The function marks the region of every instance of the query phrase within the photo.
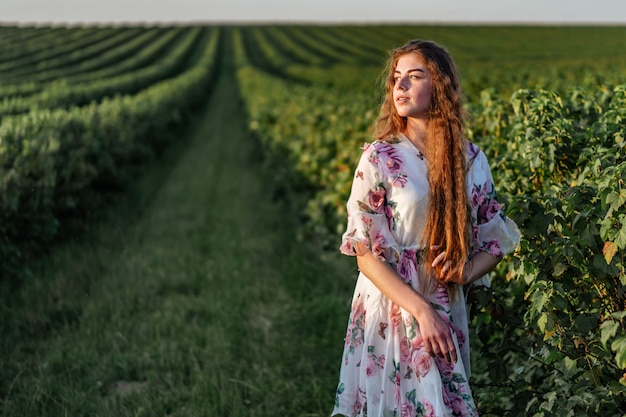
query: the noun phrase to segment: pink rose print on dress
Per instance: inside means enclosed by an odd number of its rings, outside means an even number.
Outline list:
[[[492,219],[499,214],[503,206],[504,205],[500,204],[495,200],[491,200],[488,204],[483,204],[479,209],[477,215],[480,224],[485,223]]]
[[[372,253],[377,256],[382,256],[386,248],[386,241],[384,237],[381,232],[376,232],[376,233],[372,242]]]
[[[367,362],[366,367],[366,375],[369,377],[373,376],[376,372],[377,369],[383,369],[385,362],[385,355],[381,354],[379,357],[374,354],[374,346],[368,346]]]
[[[424,345],[423,338],[420,336],[416,337],[411,341],[411,347],[414,349],[423,349],[424,347]]]
[[[413,417],[417,415],[416,410],[413,404],[409,401],[405,399],[402,403],[401,408],[401,417]]]
[[[390,230],[396,230],[396,224],[400,222],[400,217],[398,213],[393,211],[396,209],[397,203],[393,201],[387,201],[384,210],[388,225]]]
[[[365,311],[363,302],[358,298],[353,304],[351,318],[348,327],[345,341],[350,353],[354,353],[355,348],[359,346],[363,343],[365,320]]]
[[[425,400],[424,400],[423,404],[422,404],[424,408],[424,417],[436,417],[435,412],[433,405],[429,402]]]
[[[368,158],[368,161],[372,164],[377,166],[380,162],[379,155],[376,149],[376,147],[374,147],[373,146],[372,151]],[[368,147],[364,149],[364,152],[368,150],[370,146],[366,146]]]
[[[392,303],[389,314],[390,320],[394,332],[398,332],[399,326],[402,320],[402,314],[400,309],[398,305],[392,302]]]
[[[400,378],[400,374],[399,369],[396,368],[395,374],[393,380],[394,384],[394,388],[395,404],[399,404],[401,400],[401,391]]]
[[[474,185],[471,192],[470,199],[470,203],[473,208],[479,207],[483,205],[486,201],[486,196],[484,192],[482,192],[482,187],[478,186],[479,185]]]
[[[394,216],[393,212],[393,208],[389,205],[385,207],[384,211],[387,218],[392,219]]]
[[[411,343],[406,336],[401,341],[400,346],[400,350],[401,362],[405,363],[409,362],[411,354],[412,349],[411,348]]]
[[[400,157],[399,153],[395,147],[390,144],[381,144],[377,150],[380,155],[386,155],[386,161],[385,165],[389,173],[394,174],[398,173],[401,169],[403,164],[402,158]]]
[[[470,142],[468,142],[467,145],[467,151],[470,158],[471,159],[473,159],[479,154],[480,148],[476,145]]]
[[[416,255],[417,251],[413,249],[407,249],[402,252],[397,266],[397,270],[398,274],[402,277],[405,282],[410,284],[412,282],[412,278],[416,276],[417,272],[417,262]]]
[[[463,398],[463,397],[454,392],[450,392],[447,386],[444,386],[443,391],[443,397],[444,403],[447,407],[453,411],[452,415],[457,416],[463,416],[467,415],[467,407]]]
[[[492,240],[488,242],[483,242],[483,250],[486,251],[494,256],[502,256],[503,254],[500,245],[499,241],[495,240]]]
[[[394,173],[398,173],[402,166],[402,160],[398,157],[395,155],[389,154],[389,157],[387,161],[386,166],[389,172],[393,174]]]
[[[426,375],[429,371],[432,365],[432,360],[431,356],[422,349],[417,349],[413,351],[412,358],[411,362],[414,370],[417,376],[422,377]]]
[[[437,357],[436,359],[435,357],[435,362],[440,373],[443,377],[451,378],[452,374],[455,364],[454,362],[447,362],[447,360],[442,358]]]
[[[359,398],[358,397],[355,401],[355,402],[353,405],[353,415],[359,415],[362,409],[362,404]]]
[[[391,178],[392,186],[399,188],[404,188],[404,187],[407,183],[408,182],[406,174],[400,173],[395,175]]]
[[[375,190],[370,190],[368,193],[369,206],[375,213],[382,214],[385,208],[385,197],[386,193],[384,188],[380,187]]]
[[[433,295],[435,299],[436,304],[440,307],[439,311],[440,315],[445,319],[443,320],[449,321],[449,319],[445,313],[450,312],[450,302],[447,287],[440,283],[436,288]]]
[[[362,216],[362,220],[366,228],[366,230],[371,230],[373,224],[373,220],[369,217],[367,216]]]

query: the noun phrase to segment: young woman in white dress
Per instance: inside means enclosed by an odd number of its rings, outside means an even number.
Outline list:
[[[478,416],[469,384],[468,320],[464,289],[490,271],[519,241],[519,231],[513,221],[506,216],[496,198],[492,176],[484,153],[463,136],[464,116],[459,78],[453,60],[446,50],[432,41],[414,40],[392,52],[388,62],[385,85],[386,95],[374,128],[374,141],[366,145],[357,166],[347,207],[348,223],[340,249],[344,254],[356,256],[359,272],[349,318],[333,415],[382,417],[391,416]]]

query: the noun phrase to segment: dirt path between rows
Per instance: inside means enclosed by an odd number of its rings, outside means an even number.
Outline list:
[[[224,30],[219,72],[207,103],[189,132],[133,184],[129,197],[110,211],[91,231],[51,251],[49,256],[30,268],[16,293],[0,286],[0,414],[25,416],[57,415],[142,416],[225,416],[326,415],[331,408],[345,320],[353,266],[319,250],[313,242],[297,242],[297,215],[286,203],[272,200],[272,174],[263,163],[259,143],[250,135],[233,64],[231,32]]]

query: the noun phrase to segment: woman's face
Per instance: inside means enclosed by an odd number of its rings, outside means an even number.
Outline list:
[[[396,110],[401,117],[414,118],[427,118],[431,100],[431,75],[424,61],[418,53],[408,53],[400,57],[394,70],[394,77],[395,83],[393,89],[393,99]]]

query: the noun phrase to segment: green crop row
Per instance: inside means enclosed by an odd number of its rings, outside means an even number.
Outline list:
[[[102,69],[133,56],[154,43],[163,35],[169,31],[168,29],[158,28],[149,28],[139,32],[134,36],[119,44],[113,44],[108,48],[101,47],[102,49],[95,54],[90,53],[89,48],[73,54],[79,59],[69,65],[64,63],[50,70],[45,70],[38,69],[30,73],[21,73],[20,76],[30,81],[45,82],[60,78],[67,78],[74,75],[86,73]],[[63,62],[63,57],[58,59]]]
[[[0,118],[27,112],[33,109],[49,109],[74,105],[84,105],[90,102],[118,94],[134,94],[159,81],[176,75],[186,67],[189,57],[203,37],[203,33],[211,29],[197,27],[189,31],[176,47],[162,60],[157,64],[141,68],[133,72],[126,72],[114,77],[96,81],[74,84],[62,80],[51,84],[39,93],[26,97],[9,97],[0,102]]]
[[[337,88],[360,89],[371,85],[378,74],[389,50],[415,38],[434,39],[446,47],[452,54],[461,70],[462,84],[470,102],[484,89],[493,89],[499,94],[509,95],[520,88],[545,88],[562,92],[574,85],[591,87],[601,84],[620,84],[626,77],[626,53],[622,39],[626,38],[626,27],[555,27],[493,26],[486,27],[438,26],[369,26],[365,28],[357,26],[326,27],[322,26],[297,27],[283,26],[268,28],[262,26],[253,29],[259,32],[255,41],[246,41],[249,50],[256,49],[250,58],[253,65],[270,73],[281,74],[310,83],[321,83]],[[363,35],[370,41],[367,50],[362,42],[349,41]],[[331,32],[336,39],[333,43],[320,41]],[[249,27],[242,27],[244,39],[252,38]],[[311,56],[310,60],[303,57],[306,52]],[[380,51],[377,61],[375,51]]]
[[[62,44],[53,49],[45,49],[38,51],[38,53],[27,56],[21,59],[14,59],[0,63],[0,73],[2,73],[3,80],[9,79],[13,82],[16,78],[20,80],[23,76],[33,72],[47,70],[71,65],[81,60],[86,56],[95,56],[110,48],[120,44],[137,35],[143,29],[139,28],[134,28],[118,29],[106,28],[99,32],[95,31],[89,36],[82,38],[78,38],[73,42]]]
[[[191,29],[177,28],[168,29],[154,29],[154,32],[147,30],[144,33],[149,43],[145,44],[144,36],[137,36],[133,41],[112,50],[102,56],[84,61],[72,68],[65,68],[38,73],[30,77],[28,81],[0,87],[0,98],[6,99],[16,96],[24,97],[40,92],[44,89],[55,89],[54,85],[59,84],[63,86],[87,83],[93,81],[99,81],[128,73],[155,64],[160,60],[167,59],[169,49],[175,47],[177,42],[184,37],[184,33]],[[156,40],[153,35],[157,35]]]
[[[72,47],[76,49],[90,45],[114,34],[116,28],[78,27],[21,27],[1,26],[0,33],[3,43],[0,52],[0,62],[3,66],[10,62],[34,63],[38,60],[44,60],[59,54],[70,52]]]
[[[205,96],[212,80],[218,49],[219,29],[204,29],[200,31],[200,39],[193,54],[194,65],[174,78],[155,83],[135,95],[116,96],[87,106],[67,109],[38,110],[19,116],[5,117],[0,126],[0,254],[3,273],[8,273],[19,261],[23,254],[48,242],[56,236],[65,219],[80,213],[89,208],[97,197],[100,189],[108,184],[123,184],[128,167],[148,157],[171,138],[170,129],[182,123],[193,106]]]
[[[612,86],[608,83],[567,88],[557,82],[559,91],[522,89],[508,95],[494,93],[507,90],[499,85],[507,79],[493,81],[491,88],[477,91],[467,106],[472,116],[465,131],[468,138],[480,145],[489,157],[502,201],[522,231],[522,241],[516,253],[503,262],[494,274],[492,288],[473,293],[474,326],[482,355],[474,354],[473,379],[481,413],[491,415],[532,416],[622,415],[626,413],[626,208],[626,86]],[[325,234],[328,242],[336,242],[345,225],[345,203],[362,143],[371,140],[369,129],[378,109],[373,89],[348,89],[293,82],[251,66],[242,40],[236,33],[235,43],[239,66],[238,79],[245,98],[252,130],[260,137],[267,152],[298,175],[283,175],[280,182],[302,181],[297,190],[308,190],[309,201],[306,210],[313,232]],[[611,79],[602,72],[592,74],[597,79]],[[362,74],[356,65],[353,73]],[[484,54],[490,49],[487,41]]]

